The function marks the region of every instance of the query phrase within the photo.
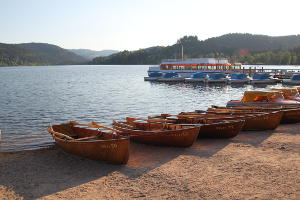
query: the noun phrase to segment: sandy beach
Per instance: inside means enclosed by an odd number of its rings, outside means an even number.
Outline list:
[[[198,139],[191,148],[183,148],[161,147],[132,143],[130,147],[130,158],[127,165],[119,166],[86,159],[71,155],[54,146],[50,148],[32,151],[5,153],[0,153],[0,199],[142,199],[267,199],[300,199],[300,123],[291,125],[281,125],[275,131],[253,132],[241,132],[236,138],[219,140],[209,139]]]

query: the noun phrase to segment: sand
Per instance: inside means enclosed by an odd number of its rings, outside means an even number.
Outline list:
[[[71,155],[54,146],[50,148],[32,151],[8,153],[0,153],[0,199],[94,199],[222,199],[267,199],[300,199],[300,123],[291,125],[282,125],[274,131],[254,132],[241,132],[237,137],[230,139],[198,139],[191,148],[183,148],[161,147],[131,143],[130,158],[128,164],[123,166],[113,165],[102,162],[90,160]]]

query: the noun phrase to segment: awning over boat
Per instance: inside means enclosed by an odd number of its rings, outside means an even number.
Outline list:
[[[226,74],[222,73],[210,73],[209,75],[208,73],[209,79],[215,79],[213,80],[219,79],[226,78]]]
[[[242,80],[247,78],[248,76],[246,74],[240,73],[234,73],[230,75],[230,78],[233,80]]]
[[[284,98],[281,92],[275,91],[246,91],[245,90],[244,95],[241,101],[243,103],[247,103],[256,102],[258,97],[266,97],[268,99],[284,99]]]
[[[300,74],[294,74],[291,79],[293,81],[300,81]]]
[[[270,74],[264,73],[255,73],[253,77],[253,80],[265,80],[270,78]]]
[[[164,74],[163,78],[167,78],[178,77],[178,74],[176,73],[171,72],[169,73]]]
[[[207,74],[205,73],[199,72],[201,73],[196,73],[192,75],[192,78],[206,78],[207,76]]]
[[[150,74],[149,72],[149,77],[154,77],[152,78],[157,77],[161,77],[163,74],[159,72],[151,72]]]

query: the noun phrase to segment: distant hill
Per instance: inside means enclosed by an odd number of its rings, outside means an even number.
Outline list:
[[[233,34],[228,34],[217,37],[210,38],[202,41],[198,40],[197,36],[185,36],[177,41],[177,43],[166,47],[159,46],[142,49],[135,51],[124,51],[105,57],[100,57],[94,58],[91,64],[158,64],[162,59],[171,58],[181,58],[181,45],[183,45],[184,53],[184,58],[214,57],[226,57],[235,62],[241,61],[247,63],[264,62],[265,64],[296,63],[297,58],[293,58],[291,50],[296,47],[300,46],[300,35],[282,36],[275,37],[263,35],[257,35],[237,33],[231,33]],[[272,52],[274,53],[266,56],[282,56],[275,53],[280,51],[281,52],[290,51],[290,56],[292,58],[276,59],[268,59],[268,62],[265,62],[265,58],[261,58],[257,61],[255,56],[265,57],[261,53]],[[287,62],[283,62],[282,60],[287,60]]]
[[[105,57],[103,56],[107,56],[120,52],[117,50],[105,50],[97,51],[86,49],[69,49],[69,51],[70,51],[85,58],[89,60],[91,60],[96,57],[102,56]]]
[[[76,64],[81,64],[87,62],[87,59],[80,56],[58,46],[44,43],[32,43],[12,44],[8,44],[0,43],[0,66],[23,65],[53,65]]]

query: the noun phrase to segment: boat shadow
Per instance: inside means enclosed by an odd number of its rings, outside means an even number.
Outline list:
[[[234,138],[228,139],[199,139],[189,148],[182,148],[154,146],[137,143],[130,143],[130,157],[127,165],[114,165],[103,162],[91,160],[72,155],[55,146],[46,149],[17,153],[7,153],[7,159],[1,159],[4,153],[0,153],[1,162],[0,165],[0,172],[6,175],[0,176],[0,184],[12,189],[15,193],[21,196],[25,199],[34,199],[57,193],[64,190],[88,183],[114,173],[119,173],[131,179],[137,178],[181,156],[187,156],[191,155],[201,158],[208,158],[214,155],[231,143],[245,143],[257,146],[270,136],[275,131],[266,131],[264,132],[242,132]]]

